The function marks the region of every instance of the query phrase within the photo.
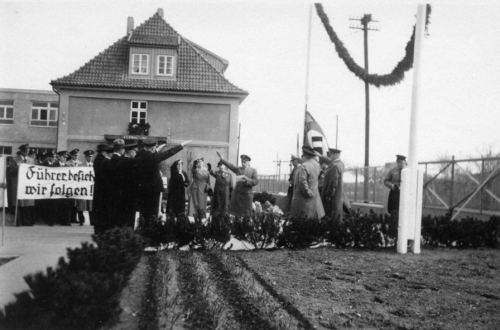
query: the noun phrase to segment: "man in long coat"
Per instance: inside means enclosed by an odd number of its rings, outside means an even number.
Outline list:
[[[325,215],[318,188],[318,179],[320,171],[320,167],[315,158],[316,154],[312,148],[308,146],[303,146],[302,164],[298,170],[294,183],[294,191],[291,206],[290,215],[297,216],[303,214],[309,218],[321,218]]]
[[[387,208],[390,215],[393,212],[398,212],[399,210],[400,195],[401,177],[401,173],[406,163],[406,157],[401,155],[396,155],[397,159],[397,165],[390,170],[387,175],[384,181],[384,185],[390,189]]]
[[[13,199],[14,203],[17,199],[18,180],[19,172],[19,168],[20,164],[34,164],[34,158],[28,157],[29,149],[29,144],[19,146],[19,152],[17,156],[13,158],[8,169],[9,174],[12,181],[12,185]],[[34,207],[35,205],[34,200],[17,200],[18,212],[18,217],[16,226],[24,225],[22,226],[32,226],[35,220]]]
[[[329,152],[330,163],[327,167],[321,196],[326,215],[333,219],[342,219],[343,209],[343,183],[344,165],[340,158],[341,150],[335,149],[330,149]]]
[[[118,191],[120,196],[119,209],[120,214],[119,219],[120,224],[127,227],[134,228],[136,211],[137,211],[137,189],[138,185],[137,178],[137,164],[135,157],[138,150],[137,143],[133,143],[124,146],[125,152],[124,157],[117,163],[117,169],[119,180],[119,187]]]
[[[164,191],[163,184],[160,173],[160,162],[169,158],[182,150],[184,145],[185,145],[191,141],[184,141],[179,145],[167,150],[161,150],[158,152],[155,151],[156,142],[150,138],[146,138],[143,142],[145,149],[137,158],[138,184],[138,192],[139,212],[143,215],[145,220],[148,221],[153,217],[157,217],[159,209],[159,203],[160,193]]]
[[[235,186],[229,204],[229,212],[237,216],[242,216],[251,214],[252,210],[254,193],[252,188],[258,184],[258,177],[257,170],[251,167],[250,164],[251,158],[246,155],[241,155],[242,166],[237,167],[221,157],[221,155],[217,150],[217,154],[220,159],[220,162],[237,175]]]
[[[288,180],[289,184],[286,196],[280,199],[277,203],[277,205],[283,213],[287,213],[290,211],[294,188],[294,178],[302,162],[301,158],[291,155],[291,158],[290,163],[291,163],[293,167]]]
[[[110,191],[110,182],[108,173],[110,160],[107,152],[112,150],[112,146],[105,144],[99,144],[97,148],[98,155],[95,157],[93,166],[94,170],[94,188],[92,206],[93,206],[94,218],[93,225],[95,234],[98,234],[110,228],[108,221],[108,206],[106,199]]]

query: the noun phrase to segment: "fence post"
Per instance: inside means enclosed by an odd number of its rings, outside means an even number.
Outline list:
[[[454,184],[454,180],[455,160],[454,162],[455,158],[456,157],[452,156],[451,175],[451,180],[450,199],[450,214],[453,215],[453,208],[454,210],[453,203],[453,194]]]
[[[354,202],[357,202],[357,194],[358,178],[358,168],[356,168],[355,171],[355,185],[354,198]]]
[[[376,202],[376,184],[377,186],[376,177],[376,167],[374,167],[373,170],[373,184],[374,182],[373,187],[373,204],[377,203]]]
[[[483,212],[483,190],[481,187],[480,194],[480,214],[484,213]],[[483,158],[482,162],[481,171],[481,184],[484,180],[484,170],[485,162]]]

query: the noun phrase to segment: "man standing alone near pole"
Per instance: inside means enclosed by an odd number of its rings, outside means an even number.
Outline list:
[[[386,177],[384,181],[384,185],[390,189],[387,208],[388,208],[388,213],[391,214],[395,211],[398,212],[399,210],[400,195],[401,179],[401,173],[404,166],[406,162],[406,157],[401,155],[396,155],[397,159],[397,165],[390,170]]]
[[[322,192],[322,200],[326,215],[334,220],[338,219],[342,221],[343,203],[342,199],[343,195],[343,181],[344,165],[340,158],[341,150],[335,149],[329,149],[328,155],[331,161],[326,170]]]
[[[184,141],[179,145],[164,151],[160,151],[163,149],[162,147],[158,153],[155,149],[157,142],[150,138],[148,138],[143,141],[144,151],[137,159],[138,185],[138,201],[139,211],[147,222],[158,215],[160,194],[163,190],[163,182],[160,173],[160,162],[169,158],[182,150],[184,145],[185,145],[192,141]]]

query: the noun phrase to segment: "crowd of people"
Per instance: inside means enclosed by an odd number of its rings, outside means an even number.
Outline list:
[[[95,176],[93,200],[61,199],[17,200],[18,216],[17,225],[31,225],[39,219],[50,225],[85,224],[84,211],[88,211],[90,223],[98,233],[116,226],[134,227],[137,211],[147,219],[158,215],[160,196],[164,189],[160,171],[160,163],[180,152],[189,140],[169,149],[164,145],[158,146],[155,140],[147,138],[142,142],[143,149],[139,150],[138,143],[127,144],[120,138],[110,144],[99,144],[95,150],[83,151],[85,162],[78,161],[80,150],[51,152],[35,155],[26,144],[20,146],[17,156],[11,159],[7,169],[9,205],[16,205],[18,167],[23,163],[52,167],[77,166],[93,167]],[[203,156],[193,159],[190,178],[183,168],[184,162],[180,159],[175,160],[170,168],[165,211],[178,216],[186,213],[186,200],[188,204],[187,214],[192,215],[198,212],[207,212],[207,197],[211,196],[211,211],[229,213],[239,216],[250,214],[254,208],[254,188],[258,183],[257,170],[250,166],[251,158],[241,154],[241,166],[235,166],[216,152],[220,160],[214,170],[209,162],[205,166]],[[341,219],[344,212],[350,212],[350,206],[343,193],[344,164],[340,159],[341,150],[331,148],[324,157],[309,146],[303,146],[301,158],[292,155],[291,160],[293,167],[289,180],[289,186],[286,197],[279,200],[276,206],[285,214],[318,218],[327,216],[333,219]],[[398,165],[389,172],[384,182],[391,191],[389,197],[389,212],[397,210],[399,203],[399,191],[401,173],[405,160],[405,156],[397,155]],[[214,189],[210,184],[210,176],[215,178]]]

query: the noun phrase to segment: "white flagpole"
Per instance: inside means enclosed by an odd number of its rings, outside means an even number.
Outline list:
[[[402,171],[402,182],[400,204],[398,234],[397,252],[403,254],[407,253],[407,246],[408,240],[413,240],[412,247],[413,253],[420,253],[421,208],[422,195],[421,191],[422,183],[422,176],[418,174],[418,156],[419,110],[421,98],[420,90],[421,86],[421,82],[420,78],[422,70],[421,63],[423,45],[425,32],[426,4],[418,4],[417,21],[415,31],[413,87],[410,126],[410,138],[409,140],[408,167]]]

